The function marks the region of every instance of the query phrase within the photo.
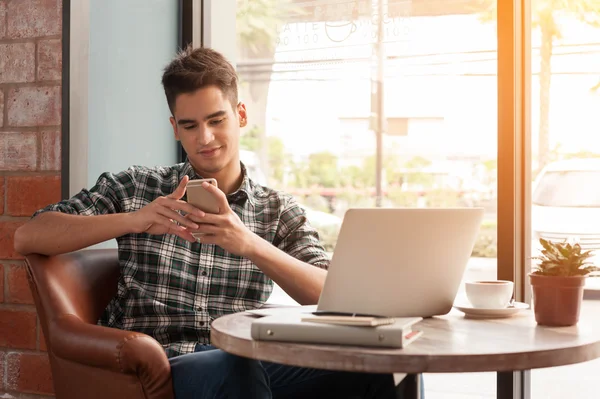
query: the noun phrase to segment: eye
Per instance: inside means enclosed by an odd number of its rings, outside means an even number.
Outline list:
[[[195,128],[196,128],[197,125],[189,125],[182,127],[186,130],[191,130]]]
[[[223,118],[224,119],[212,120],[208,123],[213,126],[221,124],[225,119]]]

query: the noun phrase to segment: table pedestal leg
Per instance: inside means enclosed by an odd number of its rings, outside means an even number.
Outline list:
[[[421,374],[407,374],[403,381],[405,386],[403,399],[421,399],[422,381]]]

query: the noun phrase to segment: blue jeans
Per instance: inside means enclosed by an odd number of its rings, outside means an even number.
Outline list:
[[[175,399],[250,398],[353,398],[394,399],[401,398],[397,392],[401,392],[402,387],[395,388],[393,375],[346,372],[302,368],[249,359],[230,354],[208,345],[196,345],[196,352],[175,357],[170,359]]]

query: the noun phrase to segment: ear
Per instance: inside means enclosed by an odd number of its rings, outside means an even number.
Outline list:
[[[240,125],[240,127],[244,127],[246,126],[248,122],[247,117],[247,113],[245,105],[243,102],[239,102],[237,106],[238,117]]]
[[[174,117],[172,115],[169,119],[173,129],[175,139],[180,142],[180,138],[178,132],[177,123]]]

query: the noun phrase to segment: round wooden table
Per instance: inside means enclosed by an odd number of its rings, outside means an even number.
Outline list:
[[[250,331],[251,323],[257,316],[241,313],[224,316],[213,321],[211,331],[211,343],[226,352],[250,358],[294,366],[335,370],[382,373],[408,373],[418,386],[418,374],[427,373],[499,372],[499,382],[503,372],[512,380],[512,372],[538,368],[560,366],[588,361],[600,357],[600,332],[597,327],[582,320],[577,326],[557,328],[537,326],[531,311],[524,311],[513,317],[501,319],[469,319],[459,312],[454,310],[447,315],[426,319],[415,325],[414,329],[422,330],[424,334],[404,349],[394,349],[330,345],[301,344],[269,341],[256,341],[251,338]],[[506,392],[506,398],[513,398],[512,387],[505,389],[499,388],[499,392]],[[416,386],[413,392],[419,392]]]

